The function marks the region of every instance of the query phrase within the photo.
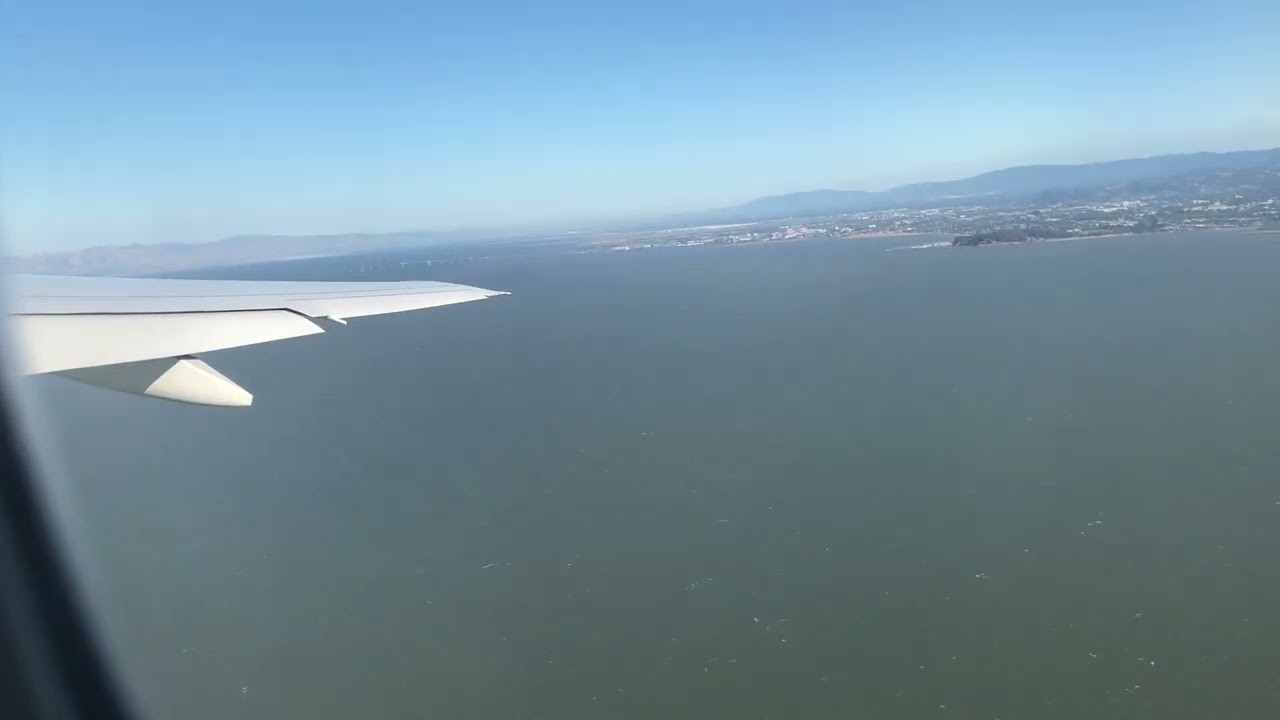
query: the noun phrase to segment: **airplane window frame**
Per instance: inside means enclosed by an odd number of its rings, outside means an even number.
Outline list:
[[[28,441],[8,362],[0,357],[0,468],[4,468],[0,482],[0,704],[5,718],[125,720],[137,716],[129,711],[83,608],[83,600],[58,549],[53,526],[38,489],[38,463],[34,461],[35,448]]]

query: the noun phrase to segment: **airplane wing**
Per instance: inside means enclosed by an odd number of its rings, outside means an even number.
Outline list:
[[[153,279],[10,275],[10,327],[18,347],[14,358],[23,374],[56,374],[93,385],[148,396],[203,405],[248,406],[253,396],[195,356],[200,353],[325,332],[317,320],[327,319],[343,325],[350,318],[436,307],[509,294],[475,287],[438,282],[289,282]]]

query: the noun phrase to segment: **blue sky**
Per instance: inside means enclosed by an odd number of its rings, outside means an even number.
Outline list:
[[[639,216],[732,204],[763,194],[828,187],[877,189],[911,181],[954,178],[1013,164],[1086,161],[1186,151],[1280,146],[1280,3],[1094,2],[762,2],[387,2],[383,0],[173,2],[10,0],[0,5],[0,199],[8,249],[23,252],[131,242],[202,241],[240,233],[313,233],[511,225]]]

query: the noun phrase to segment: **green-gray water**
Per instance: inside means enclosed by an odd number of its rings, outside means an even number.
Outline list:
[[[257,395],[251,410],[221,410],[160,403],[53,380],[37,381],[85,517],[84,538],[106,580],[93,595],[142,705],[158,718],[992,718],[1272,718],[1280,709],[1280,235],[1182,234],[1002,247],[883,252],[901,239],[514,258],[356,273],[358,259],[317,260],[239,272],[241,276],[331,279],[435,278],[513,291],[512,297],[418,313],[356,320],[325,335],[215,354],[211,362]]]

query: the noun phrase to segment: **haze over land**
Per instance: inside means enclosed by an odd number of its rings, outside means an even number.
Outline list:
[[[390,251],[438,244],[557,237],[588,249],[605,245],[615,247],[652,243],[652,232],[710,225],[716,238],[743,238],[743,233],[716,226],[767,221],[842,218],[880,210],[880,214],[863,216],[862,230],[883,232],[989,232],[1023,227],[1039,219],[1010,218],[1011,206],[1032,213],[1068,209],[1092,208],[1109,203],[1130,203],[1122,207],[1102,209],[1110,222],[1139,210],[1132,226],[1145,229],[1179,229],[1168,220],[1180,212],[1186,228],[1271,227],[1280,223],[1280,148],[1237,152],[1180,154],[1075,165],[1035,165],[1006,168],[955,181],[913,183],[878,192],[847,190],[818,190],[763,197],[736,206],[612,226],[560,227],[560,231],[470,230],[324,235],[244,235],[207,243],[169,243],[105,246],[10,259],[10,268],[22,272],[85,274],[151,273],[306,257]],[[978,213],[978,226],[940,223],[926,211],[962,206]],[[708,230],[688,235],[667,234],[666,242],[705,238]],[[1166,223],[1151,219],[1153,209],[1143,203],[1157,203]],[[1122,223],[1111,229],[1133,229]],[[778,239],[767,235],[750,239]]]

